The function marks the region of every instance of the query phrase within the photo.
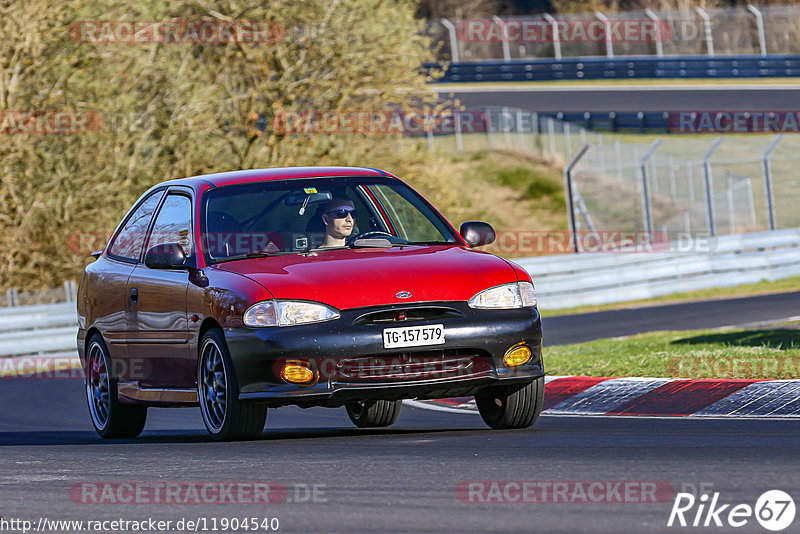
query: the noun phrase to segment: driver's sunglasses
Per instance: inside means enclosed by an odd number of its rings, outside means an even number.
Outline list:
[[[356,210],[341,209],[329,212],[328,213],[333,215],[335,219],[340,219],[347,218],[348,214],[355,218],[356,214]]]

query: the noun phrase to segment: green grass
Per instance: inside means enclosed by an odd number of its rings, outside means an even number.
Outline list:
[[[800,275],[776,281],[763,281],[755,283],[729,287],[718,287],[688,292],[676,293],[648,299],[601,305],[583,306],[561,309],[540,309],[540,313],[544,317],[560,316],[639,307],[652,306],[702,300],[708,300],[752,296],[796,291],[800,291]]]
[[[623,339],[604,339],[580,344],[546,347],[544,354],[547,373],[554,375],[613,376],[638,376],[684,378],[779,378],[784,379],[800,377],[800,324],[794,323],[785,328],[765,330],[736,330],[722,331],[704,330],[684,332],[667,331],[642,334]]]

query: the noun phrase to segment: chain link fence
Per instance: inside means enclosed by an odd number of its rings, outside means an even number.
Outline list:
[[[507,150],[546,156],[571,169],[569,176],[572,186],[574,228],[576,232],[614,231],[647,232],[664,241],[674,241],[686,236],[735,234],[800,227],[800,172],[800,135],[742,133],[722,136],[711,134],[674,134],[664,137],[594,132],[576,124],[509,107],[500,107],[469,114],[470,131],[456,127],[451,135],[427,135],[427,149],[448,153],[478,150]]]
[[[434,47],[443,59],[455,62],[547,58],[606,56],[647,56],[791,54],[800,52],[800,5],[779,5],[760,7],[748,6],[704,9],[694,6],[670,10],[635,10],[610,13],[599,12],[576,14],[547,14],[506,18],[494,17],[482,19],[460,20],[443,19],[429,22],[427,33],[434,38]]]

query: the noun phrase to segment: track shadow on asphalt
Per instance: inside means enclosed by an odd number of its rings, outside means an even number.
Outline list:
[[[117,439],[107,440],[99,438],[93,431],[20,431],[0,432],[0,447],[19,446],[104,445],[183,443],[214,443],[205,432],[191,430],[181,434],[179,431],[154,431],[134,439]],[[488,428],[470,428],[365,429],[351,428],[336,428],[266,429],[263,434],[254,440],[228,443],[245,443],[290,440],[342,438],[373,436],[397,436],[486,432],[493,432]]]
[[[748,330],[736,332],[725,332],[691,337],[672,341],[671,344],[719,344],[733,346],[767,347],[781,350],[800,349],[800,329],[772,329],[770,330]]]

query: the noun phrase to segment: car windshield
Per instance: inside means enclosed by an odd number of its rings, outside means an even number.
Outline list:
[[[254,256],[289,254],[346,247],[454,244],[459,242],[451,227],[422,197],[398,180],[386,177],[336,177],[268,181],[220,187],[210,190],[205,197],[202,225],[204,248],[211,262]]]

